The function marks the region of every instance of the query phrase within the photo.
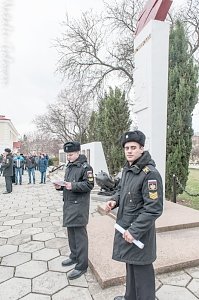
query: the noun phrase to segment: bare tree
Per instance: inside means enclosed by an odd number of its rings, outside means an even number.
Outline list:
[[[75,85],[80,82],[86,91],[97,93],[106,84],[110,85],[111,80],[116,78],[118,86],[118,80],[126,91],[130,90],[133,83],[134,61],[134,34],[138,17],[145,1],[127,0],[115,1],[110,4],[105,2],[105,9],[103,13],[99,15],[93,13],[92,11],[83,13],[80,20],[76,20],[67,18],[63,25],[63,34],[61,38],[57,40],[57,49],[60,55],[58,63],[58,71],[62,73],[64,78],[73,85]],[[171,22],[180,17],[186,25],[189,36],[190,46],[190,55],[197,53],[199,44],[199,0],[188,0],[183,8],[177,12],[170,13],[170,20]]]
[[[173,12],[172,17],[175,21],[175,19],[179,19],[184,23],[187,34],[189,44],[190,52],[190,56],[194,56],[195,60],[199,63],[199,0],[187,0],[179,9],[178,11]]]
[[[35,132],[32,132],[25,134],[21,140],[21,147],[20,149],[21,153],[25,154],[26,155],[30,153],[40,154],[41,153],[48,153],[49,156],[54,156],[58,157],[59,150],[62,146],[62,143],[58,140],[49,136],[50,135],[45,135],[41,133]]]
[[[122,80],[130,87],[133,81],[133,42],[137,19],[141,6],[142,1],[128,0],[124,0],[119,4],[115,1],[115,7],[105,3],[106,13],[100,15],[96,15],[91,11],[83,13],[80,20],[70,20],[67,16],[67,20],[63,24],[64,28],[64,32],[61,38],[57,40],[56,46],[60,56],[58,64],[58,71],[62,73],[65,78],[75,85],[81,81],[85,91],[97,91],[109,80],[110,82],[113,73]]]
[[[81,142],[81,143],[85,142],[85,137],[90,115],[90,105],[87,99],[81,96],[76,96],[70,92],[65,90],[61,92],[57,101],[55,104],[52,104],[47,107],[47,114],[37,116],[34,121],[37,127],[43,134],[58,138],[62,143],[66,142],[68,140],[77,140]]]

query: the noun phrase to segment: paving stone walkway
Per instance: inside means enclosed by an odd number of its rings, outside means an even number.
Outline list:
[[[36,175],[36,185],[28,184],[28,180],[27,171],[23,176],[23,181],[22,185],[13,185],[13,194],[2,194],[5,189],[4,177],[0,177],[0,300],[16,300],[20,299],[27,300],[112,300],[117,295],[123,294],[124,290],[124,286],[116,286],[102,290],[90,269],[86,274],[75,280],[69,281],[66,274],[74,267],[62,267],[61,262],[66,258],[69,253],[68,243],[65,230],[62,226],[62,205],[63,205],[61,192],[56,191],[48,179],[46,184],[39,184],[39,173],[37,170]],[[156,284],[157,290],[156,294],[157,300],[194,300],[199,299],[199,267],[188,269],[181,271],[156,276]],[[93,217],[98,214],[95,207],[100,203],[93,199],[91,202],[91,212]]]

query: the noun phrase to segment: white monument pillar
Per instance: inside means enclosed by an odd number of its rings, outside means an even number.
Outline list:
[[[169,42],[169,25],[168,23],[156,20],[151,20],[142,30],[135,39],[135,65],[134,82],[135,100],[134,113],[136,113],[137,119],[138,129],[142,131],[146,134],[146,145],[145,149],[150,151],[152,157],[155,161],[158,169],[164,181],[165,175],[166,149],[166,138],[167,116],[167,106],[168,84],[168,64]]]

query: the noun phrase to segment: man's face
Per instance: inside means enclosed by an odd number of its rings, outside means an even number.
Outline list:
[[[131,141],[132,142],[127,142],[124,147],[125,156],[128,162],[131,164],[140,157],[141,157],[143,152],[144,152],[144,147],[139,144],[139,143]]]
[[[77,159],[79,156],[79,152],[70,152],[66,154],[67,156],[67,160],[70,162],[74,162],[76,159],[77,161]]]

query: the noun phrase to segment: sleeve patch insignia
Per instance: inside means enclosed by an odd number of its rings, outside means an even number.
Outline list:
[[[157,190],[157,180],[148,180],[148,189],[149,191],[153,191]]]
[[[149,197],[151,200],[155,200],[158,199],[158,195],[157,191],[155,192],[149,192]]]
[[[93,181],[94,180],[93,176],[93,172],[91,171],[87,171],[88,182],[89,181]]]

